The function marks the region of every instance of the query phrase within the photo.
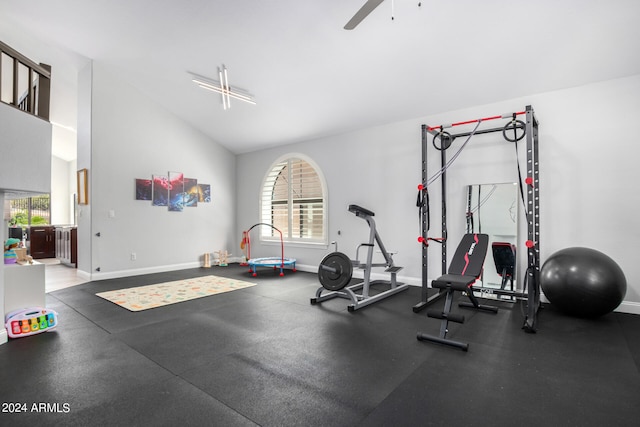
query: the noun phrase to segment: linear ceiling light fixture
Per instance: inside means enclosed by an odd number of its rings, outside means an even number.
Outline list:
[[[231,106],[230,102],[231,98],[246,102],[250,104],[256,105],[256,103],[251,95],[232,87],[229,84],[227,68],[223,65],[218,68],[219,81],[212,80],[192,73],[192,81],[202,88],[208,90],[221,94],[222,96],[223,109],[227,111]]]

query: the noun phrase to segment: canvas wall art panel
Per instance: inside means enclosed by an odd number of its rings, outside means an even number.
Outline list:
[[[148,179],[136,179],[135,182],[136,182],[135,186],[136,200],[152,200],[152,180]]]
[[[168,206],[169,185],[167,175],[153,175],[152,179],[153,183],[152,192],[152,206]]]
[[[184,177],[183,173],[179,172],[169,172],[169,211],[182,212],[184,205]]]
[[[211,194],[210,185],[208,184],[198,184],[199,188],[199,202],[208,203],[212,202],[211,201]]]
[[[197,179],[189,178],[184,178],[184,189],[185,193],[184,200],[184,207],[197,207],[199,198],[199,188],[198,184]]]

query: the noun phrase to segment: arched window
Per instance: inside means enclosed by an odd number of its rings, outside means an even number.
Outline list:
[[[285,240],[291,242],[326,243],[326,201],[324,180],[320,174],[318,168],[313,165],[310,160],[295,156],[277,162],[271,167],[266,176],[262,187],[261,206],[261,222],[273,225],[281,231]],[[261,227],[262,240],[279,239],[279,234],[271,228]]]

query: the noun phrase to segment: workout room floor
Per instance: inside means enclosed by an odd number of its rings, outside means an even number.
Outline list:
[[[417,331],[438,335],[440,321],[411,310],[420,298],[420,289],[416,287],[352,313],[347,311],[347,300],[337,298],[315,306],[309,303],[319,285],[315,274],[288,271],[283,279],[266,268],[252,278],[245,267],[234,265],[91,282],[47,294],[47,304],[59,313],[59,325],[56,331],[13,340],[0,347],[0,425],[130,426],[189,425],[234,426],[415,426],[438,425],[463,426],[637,426],[640,419],[640,316],[612,313],[594,321],[566,317],[549,306],[540,311],[537,334],[525,334],[521,329],[523,318],[519,306],[500,301],[498,315],[465,310],[466,324],[451,324],[449,338],[470,342],[469,352],[416,340]],[[210,274],[231,277],[257,283],[254,287],[140,312],[131,312],[100,298],[94,293]],[[26,404],[27,413],[7,413],[10,403]],[[42,413],[31,411],[33,403],[48,403],[49,412]]]

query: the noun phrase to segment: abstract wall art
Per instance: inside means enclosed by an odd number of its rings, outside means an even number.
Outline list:
[[[167,206],[169,211],[178,212],[182,212],[185,207],[197,207],[199,203],[211,203],[211,189],[209,184],[200,184],[196,178],[185,178],[183,172],[170,172],[165,175],[159,174],[154,174],[151,179],[135,178],[135,196],[136,200],[142,200],[151,201],[152,206]]]

